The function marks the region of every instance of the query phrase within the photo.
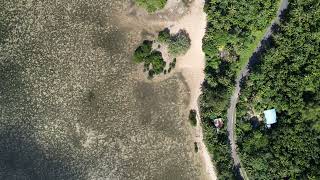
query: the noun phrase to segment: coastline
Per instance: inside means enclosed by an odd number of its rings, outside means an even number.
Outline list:
[[[213,180],[217,179],[216,173],[209,153],[203,140],[203,136],[201,122],[199,107],[198,103],[198,99],[202,92],[201,89],[201,85],[204,80],[205,76],[204,72],[205,64],[205,55],[202,49],[202,40],[205,34],[207,21],[205,12],[203,11],[204,3],[206,3],[202,0],[200,1],[193,1],[190,7],[190,12],[178,21],[174,26],[170,27],[170,30],[174,33],[178,32],[181,29],[185,29],[188,33],[190,37],[191,41],[191,46],[188,52],[183,56],[177,58],[177,71],[181,72],[190,89],[190,100],[189,109],[194,109],[198,112],[197,115],[197,125],[195,128],[195,142],[197,142],[199,146],[199,152],[202,162],[204,166],[206,175],[208,179]]]

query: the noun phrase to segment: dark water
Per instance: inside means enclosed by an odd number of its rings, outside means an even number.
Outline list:
[[[112,14],[127,1],[57,1],[17,1],[0,1],[0,146],[0,179],[24,179],[28,180],[41,179],[200,179],[197,157],[193,152],[193,143],[187,130],[186,114],[188,101],[186,88],[179,74],[161,83],[148,83],[136,80],[135,73],[138,67],[130,62],[130,58],[134,45],[129,44],[129,31],[119,28]]]

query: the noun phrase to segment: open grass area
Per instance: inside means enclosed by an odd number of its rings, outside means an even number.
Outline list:
[[[264,31],[256,31],[252,33],[255,38],[255,40],[251,43],[248,44],[245,49],[242,49],[239,54],[240,54],[239,62],[236,65],[236,72],[237,76],[238,76],[241,70],[248,62],[250,58],[258,46],[262,39],[264,35],[267,30],[266,28]]]

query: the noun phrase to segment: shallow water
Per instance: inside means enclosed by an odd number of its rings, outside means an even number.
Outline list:
[[[17,1],[6,1],[0,9],[0,17],[1,34],[7,40],[0,43],[0,179],[201,179],[198,156],[193,152],[193,143],[187,120],[188,89],[179,74],[164,81],[155,83],[147,82],[137,77],[138,66],[132,63],[130,59],[132,52],[139,42],[140,34],[131,33],[129,28],[121,28],[113,14],[124,10],[120,8],[128,1],[79,1]]]

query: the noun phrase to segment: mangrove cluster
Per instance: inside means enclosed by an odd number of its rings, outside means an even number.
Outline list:
[[[163,72],[166,65],[166,62],[163,60],[161,52],[154,50],[152,50],[152,41],[149,41],[145,40],[142,44],[141,46],[140,46],[135,50],[133,58],[135,63],[144,63],[144,71],[148,71],[148,73],[149,77],[153,77],[155,75],[159,74]]]
[[[176,57],[183,55],[187,52],[190,47],[191,43],[189,36],[185,30],[180,30],[178,33],[171,35],[169,29],[167,28],[162,31],[158,33],[157,40],[153,41],[145,40],[135,51],[133,57],[133,61],[136,63],[144,63],[144,72],[148,71],[149,78],[151,78],[162,73],[166,74],[171,72],[175,68],[176,64]],[[169,67],[166,69],[166,64],[159,49],[162,46],[167,46],[166,50],[167,50],[171,58],[173,57],[172,61],[169,63]],[[158,43],[158,47],[153,47],[153,43]]]

